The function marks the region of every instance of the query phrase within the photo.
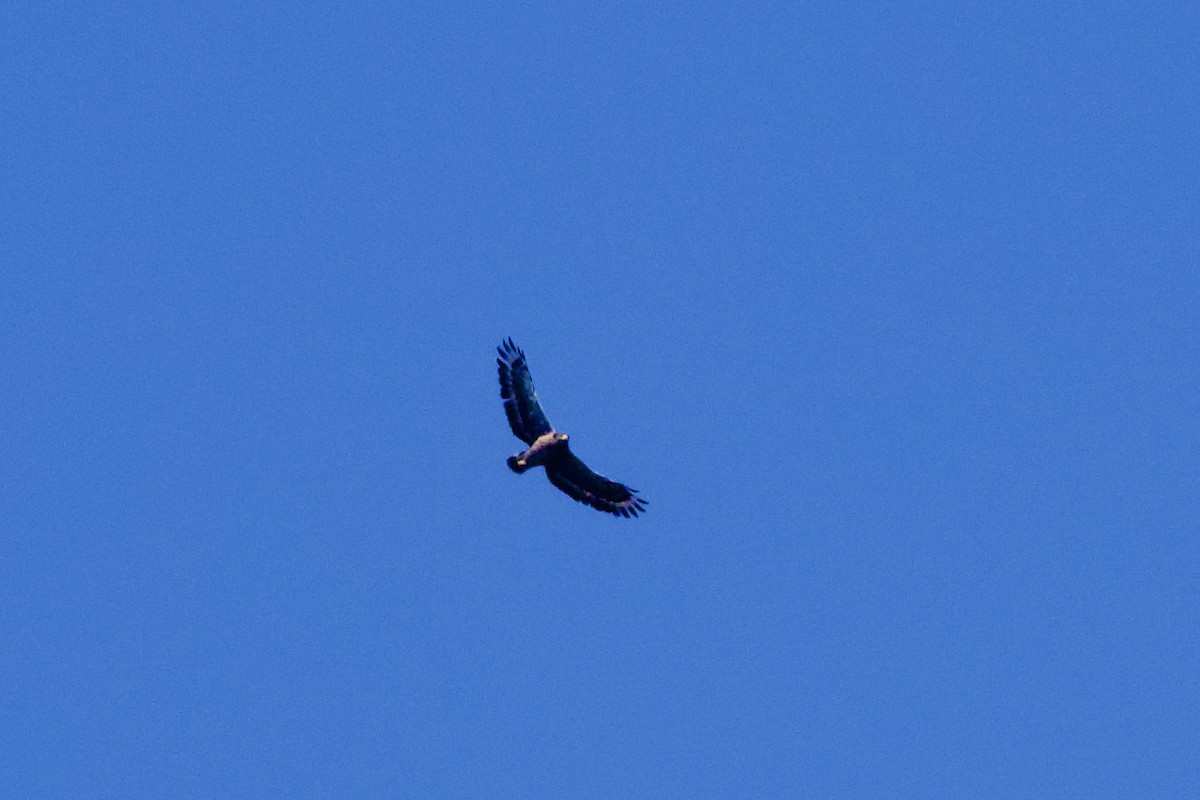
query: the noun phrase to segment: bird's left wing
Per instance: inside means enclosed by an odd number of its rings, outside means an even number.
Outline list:
[[[636,490],[611,480],[593,471],[571,452],[567,451],[545,464],[546,473],[552,484],[574,499],[604,512],[623,517],[638,516],[639,512],[644,512],[647,501],[637,495]]]
[[[497,359],[500,387],[506,415],[514,435],[526,443],[531,445],[539,436],[554,431],[539,402],[523,351],[508,338],[497,348],[499,355]]]

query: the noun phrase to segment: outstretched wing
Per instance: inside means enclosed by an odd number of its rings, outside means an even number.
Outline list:
[[[508,338],[497,348],[500,356],[497,360],[501,393],[507,418],[514,435],[526,443],[531,444],[540,436],[553,430],[540,405],[526,361],[525,354]]]
[[[648,501],[636,495],[636,490],[611,480],[592,471],[577,457],[565,448],[553,460],[545,464],[546,473],[552,484],[574,499],[604,512],[623,517],[635,516],[644,511]]]

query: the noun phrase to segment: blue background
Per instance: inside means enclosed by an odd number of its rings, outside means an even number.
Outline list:
[[[1200,795],[1200,470],[1200,323],[1200,11],[1180,3],[556,3],[206,6],[6,3],[0,13],[0,526],[0,794],[6,797],[1179,797]],[[594,469],[642,489],[652,505],[640,520],[615,520],[570,501],[537,473],[513,476],[503,459],[519,449],[501,413],[492,348],[509,334],[525,349],[550,418]]]

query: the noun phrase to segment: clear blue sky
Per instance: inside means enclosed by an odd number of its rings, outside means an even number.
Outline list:
[[[511,4],[146,4],[8,3],[0,12],[0,704],[0,795],[13,798],[508,797],[1176,798],[1200,796],[1200,380],[1200,14],[1194,3],[554,3]],[[616,520],[570,501],[536,472],[517,477],[503,463],[517,449],[499,403],[493,347],[509,334],[526,350],[548,414],[593,468],[642,489],[651,507],[639,520]]]

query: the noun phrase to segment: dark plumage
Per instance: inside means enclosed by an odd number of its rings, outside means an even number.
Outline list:
[[[569,450],[567,434],[555,431],[548,421],[538,399],[524,353],[509,338],[500,343],[497,360],[502,399],[506,415],[514,435],[530,447],[526,450],[507,459],[507,464],[514,472],[521,473],[535,466],[543,466],[551,483],[573,499],[615,516],[634,517],[643,512],[648,501],[638,496],[636,490],[595,473]]]

